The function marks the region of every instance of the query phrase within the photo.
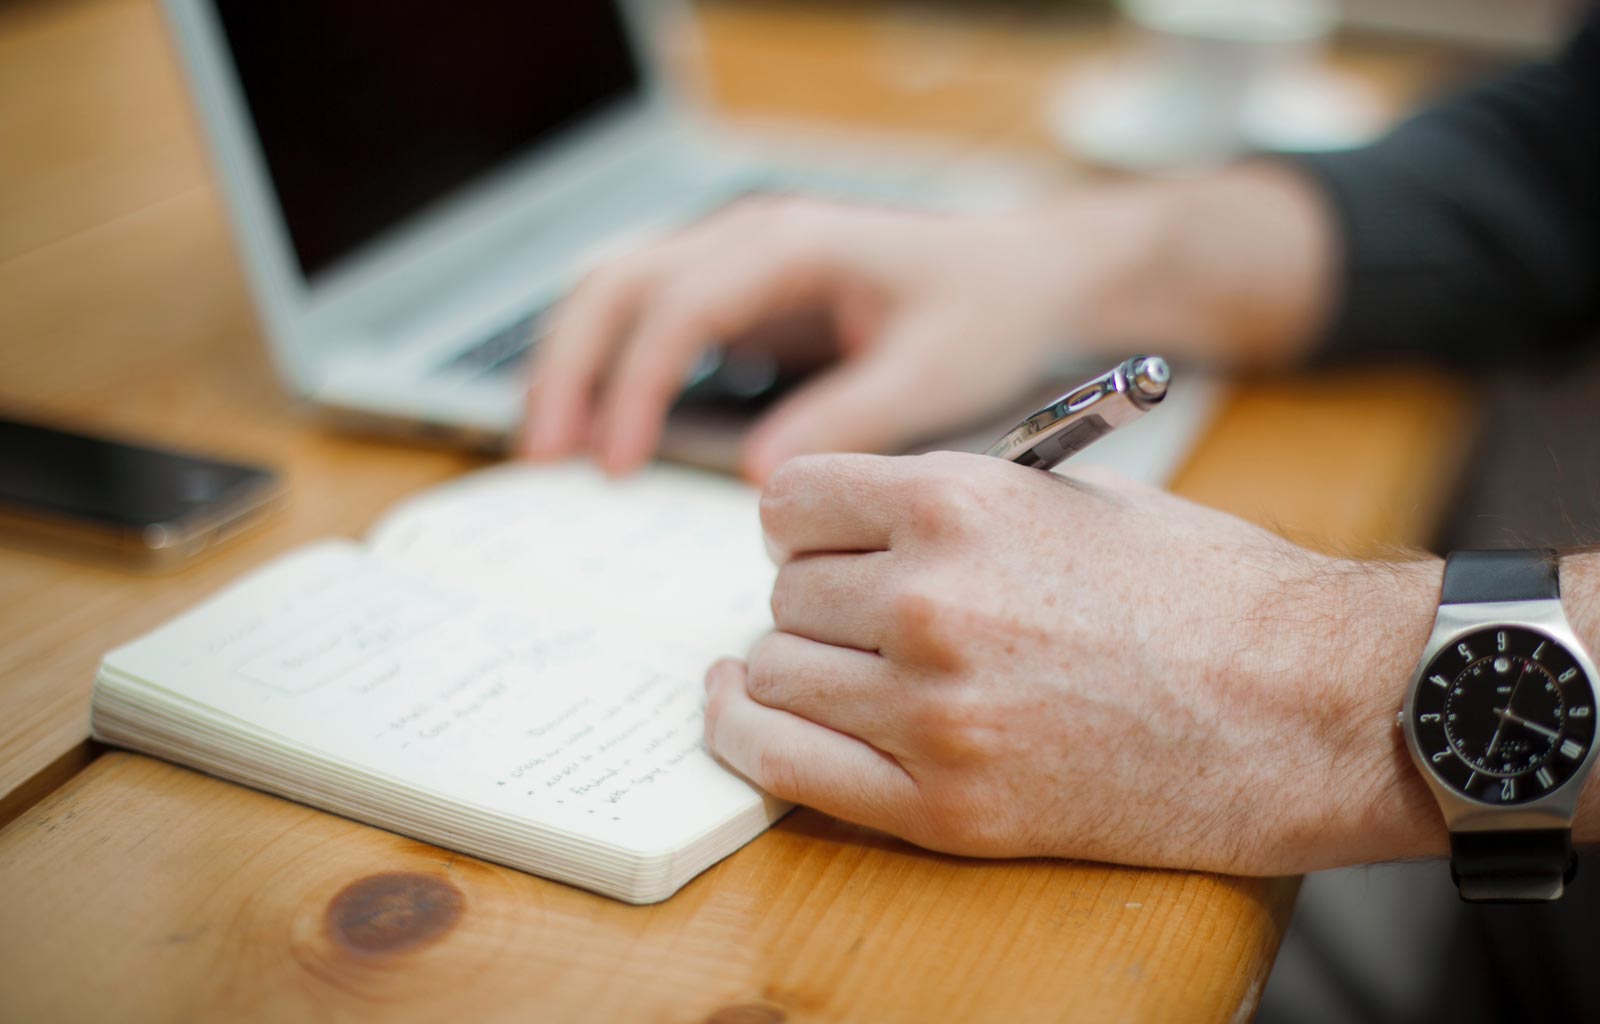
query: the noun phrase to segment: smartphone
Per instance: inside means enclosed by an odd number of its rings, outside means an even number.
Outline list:
[[[110,553],[145,568],[172,568],[251,524],[282,497],[277,475],[263,467],[225,462],[192,453],[148,447],[113,438],[86,435],[0,417],[0,530],[12,537]]]

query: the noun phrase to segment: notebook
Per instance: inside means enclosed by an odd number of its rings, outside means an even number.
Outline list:
[[[575,463],[556,468],[508,465],[476,473],[406,501],[384,516],[362,544],[338,539],[316,543],[279,558],[158,629],[104,657],[93,692],[92,734],[105,742],[145,752],[389,830],[633,903],[658,902],[756,836],[789,809],[717,763],[703,747],[703,674],[717,656],[742,654],[771,624],[768,600],[774,573],[761,541],[756,492],[734,480],[663,466],[618,483]]]

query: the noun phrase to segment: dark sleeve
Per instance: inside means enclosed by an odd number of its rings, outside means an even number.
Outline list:
[[[1342,290],[1322,345],[1322,355],[1335,358],[1418,351],[1453,359],[1517,358],[1576,346],[1600,333],[1600,5],[1590,8],[1581,29],[1556,60],[1522,68],[1421,114],[1369,148],[1300,158],[1301,165],[1324,187],[1344,237]]]

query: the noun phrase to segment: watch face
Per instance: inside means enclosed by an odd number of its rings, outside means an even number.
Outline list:
[[[1459,637],[1427,664],[1414,699],[1415,735],[1422,754],[1434,774],[1453,789],[1474,800],[1494,804],[1516,804],[1537,800],[1561,785],[1578,770],[1595,736],[1594,698],[1589,677],[1565,646],[1539,631],[1512,626],[1493,626]]]

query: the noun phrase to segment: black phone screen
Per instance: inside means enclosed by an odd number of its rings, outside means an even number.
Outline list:
[[[135,529],[180,521],[207,506],[228,501],[246,491],[263,486],[273,479],[270,471],[257,467],[227,463],[183,453],[144,447],[107,438],[93,437],[0,418],[0,504],[34,515],[65,517],[114,527]]]

